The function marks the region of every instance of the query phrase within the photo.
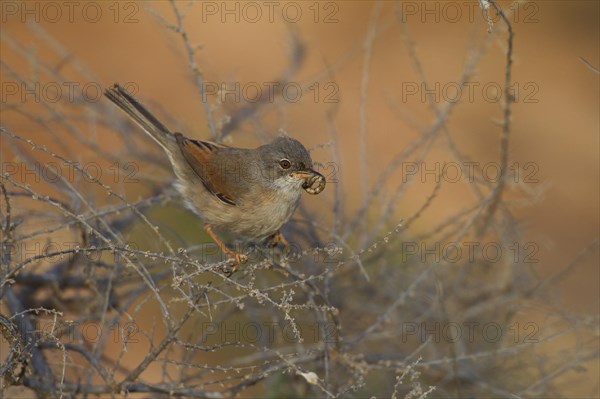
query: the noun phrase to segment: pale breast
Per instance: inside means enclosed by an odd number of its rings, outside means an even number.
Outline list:
[[[285,223],[290,219],[298,205],[302,189],[300,183],[296,180],[288,178],[282,178],[268,184],[263,184],[246,192],[243,199],[237,198],[238,204],[234,206],[224,203],[206,190],[202,184],[186,185],[180,183],[176,186],[185,200],[187,207],[196,213],[205,223],[210,224],[220,230],[238,234],[256,240],[260,240],[276,232]]]

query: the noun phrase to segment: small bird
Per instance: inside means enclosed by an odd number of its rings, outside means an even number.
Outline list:
[[[177,132],[173,133],[123,88],[116,84],[111,88],[106,89],[104,95],[130,117],[165,150],[177,178],[176,187],[184,199],[187,206],[203,220],[205,230],[233,263],[230,276],[240,263],[247,261],[247,256],[229,249],[215,233],[213,229],[236,234],[258,241],[269,239],[274,246],[279,242],[287,247],[288,243],[280,230],[281,226],[289,220],[298,205],[302,189],[313,195],[319,194],[325,187],[325,177],[312,169],[313,163],[308,151],[298,140],[285,136],[278,137],[268,144],[252,149],[231,147],[207,141],[191,139]]]

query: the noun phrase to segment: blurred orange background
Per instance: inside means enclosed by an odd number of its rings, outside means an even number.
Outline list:
[[[325,163],[331,160],[331,147],[315,148],[330,141],[328,117],[332,112],[338,139],[333,145],[340,155],[339,178],[343,185],[346,214],[352,215],[362,199],[359,160],[361,85],[366,84],[366,133],[367,185],[369,189],[389,162],[436,120],[426,100],[405,38],[408,31],[429,85],[439,84],[437,108],[443,107],[455,82],[459,82],[472,53],[493,34],[468,80],[475,86],[472,99],[464,92],[445,123],[461,152],[479,163],[498,162],[502,107],[484,87],[503,85],[507,31],[497,20],[489,31],[476,2],[420,2],[384,3],[362,2],[274,2],[272,19],[266,2],[256,2],[258,9],[236,2],[201,2],[190,5],[183,23],[191,43],[197,45],[196,61],[205,81],[215,83],[238,82],[248,88],[274,81],[289,67],[293,37],[297,37],[306,50],[305,60],[290,81],[309,86],[317,79],[320,91],[305,88],[298,101],[270,102],[264,110],[265,131],[272,137],[280,127],[313,149],[313,158]],[[599,1],[541,1],[513,4],[514,59],[512,80],[518,94],[513,105],[510,141],[510,165],[535,163],[535,182],[521,182],[521,189],[511,189],[505,197],[521,224],[524,240],[539,245],[537,272],[544,278],[562,270],[599,235],[599,75],[580,58],[597,68],[600,64],[599,45]],[[70,15],[60,1],[61,17],[37,2],[2,2],[2,61],[25,76],[36,75],[29,61],[4,39],[10,38],[50,65],[59,66],[65,80],[86,83],[72,61],[76,60],[89,67],[103,88],[115,82],[133,82],[139,91],[135,94],[166,121],[168,126],[194,138],[210,139],[205,110],[194,81],[180,34],[164,25],[177,23],[169,1],[95,3],[102,16],[94,17],[95,5],[84,18],[84,2]],[[572,312],[597,314],[600,310],[600,272],[597,248],[568,274],[556,294]],[[474,198],[464,184],[445,184],[433,206],[412,228],[424,231],[462,208]],[[412,215],[420,207],[435,185],[431,174],[404,194],[394,216],[398,219]],[[52,148],[20,114],[3,111],[1,125]],[[225,139],[234,146],[258,146],[265,137],[255,134],[255,124],[247,122]],[[25,10],[39,17],[39,26],[67,51],[63,55],[40,41]],[[426,160],[428,168],[453,160],[443,145],[435,144]],[[302,199],[330,219],[331,191],[328,196]],[[217,118],[241,105],[228,97],[227,108],[219,104],[216,94],[207,96]],[[3,102],[18,102],[20,93],[9,95],[4,84],[12,79],[2,66]],[[376,30],[369,61],[365,67],[364,42],[372,25]],[[393,191],[401,182],[402,174],[397,172],[385,188]],[[188,2],[176,2],[179,9],[186,9]],[[507,11],[512,3],[499,2]],[[362,80],[367,67],[368,82]],[[293,22],[298,9],[302,14]]]

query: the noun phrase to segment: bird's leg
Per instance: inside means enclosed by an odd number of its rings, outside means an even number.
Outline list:
[[[279,229],[276,233],[274,233],[271,239],[272,245],[273,247],[277,245],[280,242],[285,246],[286,250],[289,250],[289,243]]]
[[[223,252],[233,261],[232,269],[230,273],[225,273],[229,276],[234,273],[237,269],[238,265],[247,261],[248,257],[245,255],[234,251],[227,247],[218,237],[214,232],[211,225],[205,223],[204,227],[206,231]]]

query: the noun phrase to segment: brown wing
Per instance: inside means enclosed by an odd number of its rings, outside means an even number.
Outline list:
[[[204,141],[188,139],[180,133],[174,133],[178,145],[187,162],[199,177],[207,190],[225,204],[235,206],[234,196],[232,191],[228,186],[220,169],[221,166],[216,162],[219,149],[227,148],[226,146]]]

